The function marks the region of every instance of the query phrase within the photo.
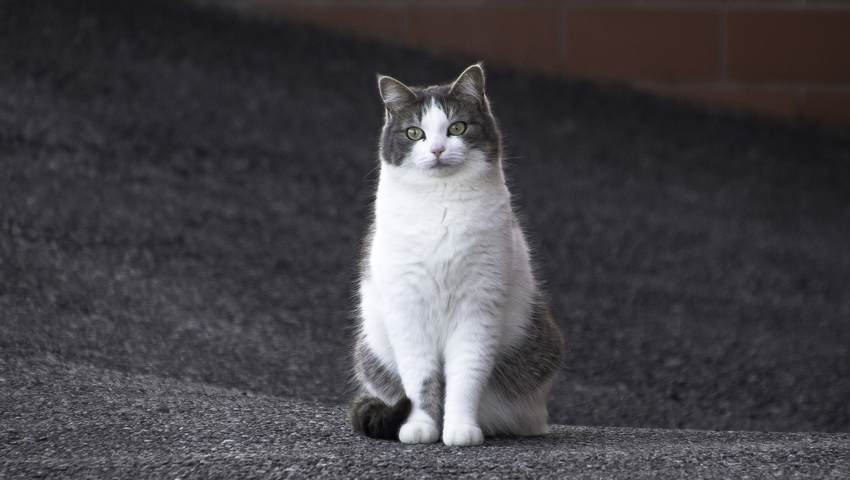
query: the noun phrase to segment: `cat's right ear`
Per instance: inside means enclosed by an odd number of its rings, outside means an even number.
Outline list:
[[[416,97],[414,93],[411,89],[392,77],[386,76],[378,75],[378,84],[380,93],[388,112],[392,113],[397,111],[416,102]]]

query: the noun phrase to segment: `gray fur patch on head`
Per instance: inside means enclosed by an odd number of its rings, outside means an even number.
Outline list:
[[[425,88],[411,88],[390,77],[383,76],[379,77],[379,88],[387,110],[379,147],[381,159],[391,165],[400,166],[415,144],[407,136],[407,128],[420,125],[422,117],[431,105],[435,104],[445,112],[452,122],[463,121],[468,127],[462,138],[468,149],[481,151],[489,163],[498,163],[501,156],[501,136],[495,119],[490,110],[489,102],[484,92],[484,75],[480,65],[474,65],[466,69],[452,84]]]

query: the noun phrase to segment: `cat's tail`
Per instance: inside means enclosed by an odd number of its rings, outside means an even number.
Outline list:
[[[411,402],[406,396],[391,407],[378,398],[368,394],[361,393],[352,400],[349,407],[349,417],[355,430],[369,437],[388,440],[398,440],[398,434],[402,425],[409,415],[412,407]]]

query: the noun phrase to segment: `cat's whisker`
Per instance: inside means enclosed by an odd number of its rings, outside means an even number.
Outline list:
[[[371,175],[380,169],[380,165],[377,165],[366,173],[363,178],[364,180],[368,179],[370,175]]]

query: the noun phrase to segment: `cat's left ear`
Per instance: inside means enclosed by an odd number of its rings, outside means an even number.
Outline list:
[[[481,103],[484,103],[484,87],[485,83],[483,70],[480,63],[468,67],[458,78],[451,87],[450,94],[470,97]]]

